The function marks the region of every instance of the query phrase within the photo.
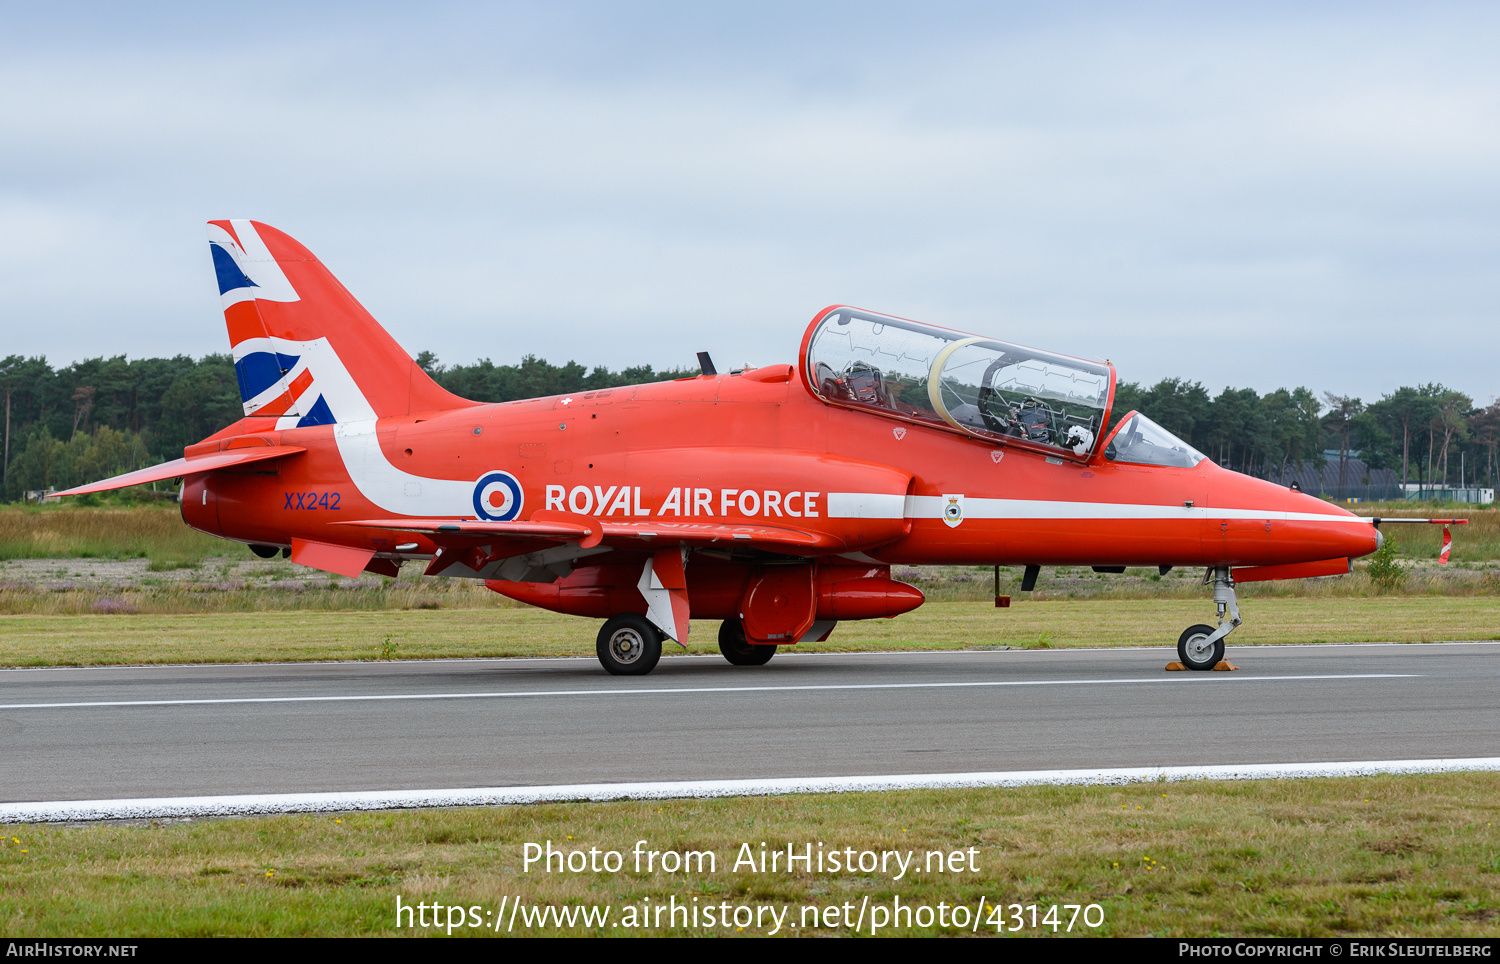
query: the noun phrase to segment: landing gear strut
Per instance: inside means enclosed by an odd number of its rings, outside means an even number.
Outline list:
[[[1217,567],[1206,571],[1204,582],[1212,581],[1219,624],[1217,629],[1204,624],[1193,625],[1183,632],[1178,641],[1178,653],[1181,662],[1190,670],[1205,671],[1212,670],[1224,657],[1225,647],[1224,638],[1242,623],[1237,603],[1232,576],[1229,567]],[[1224,621],[1227,613],[1229,621]]]

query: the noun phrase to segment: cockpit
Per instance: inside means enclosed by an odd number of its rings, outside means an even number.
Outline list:
[[[1114,377],[1113,367],[842,306],[829,311],[814,326],[808,337],[805,364],[812,391],[829,402],[876,410],[909,420],[952,428],[976,437],[1011,442],[1081,458],[1090,456],[1103,430]]]

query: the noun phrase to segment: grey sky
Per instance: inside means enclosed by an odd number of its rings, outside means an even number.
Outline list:
[[[55,364],[101,354],[157,355],[227,350],[202,222],[244,216],[276,225],[311,247],[405,346],[453,362],[538,356],[594,364],[688,365],[706,347],[723,366],[793,360],[803,326],[825,304],[843,302],[1117,363],[1124,379],[1149,382],[1168,374],[1264,390],[1297,383],[1372,398],[1401,384],[1441,380],[1487,403],[1499,387],[1500,57],[1500,8],[1480,5],[1068,5],[1039,14],[1027,5],[676,5],[220,6],[60,6],[2,4],[0,20],[0,353],[46,354]]]

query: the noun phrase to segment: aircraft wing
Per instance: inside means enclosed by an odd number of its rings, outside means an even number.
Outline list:
[[[56,493],[57,496],[77,495],[110,490],[203,473],[229,467],[305,453],[306,448],[295,446],[260,446],[252,448],[242,448],[191,458],[182,458]]]
[[[493,540],[549,540],[559,542],[577,542],[586,550],[602,543],[612,547],[650,550],[683,543],[694,546],[720,545],[762,549],[773,552],[803,554],[810,552],[844,551],[848,546],[827,534],[786,526],[763,524],[679,522],[612,522],[581,515],[558,513],[536,513],[530,521],[487,522],[433,518],[373,519],[343,522],[339,525],[421,533],[440,546],[475,546]]]
[[[659,548],[681,543],[702,547],[712,545],[745,547],[783,553],[804,554],[811,552],[843,551],[848,548],[843,542],[827,534],[793,527],[768,524],[675,522],[647,522],[613,523],[605,521],[603,525],[603,542],[619,548]]]
[[[397,518],[359,520],[335,523],[346,526],[411,532],[427,535],[438,545],[472,545],[497,538],[546,539],[561,542],[579,541],[584,542],[600,534],[598,524],[589,525],[579,522],[556,522],[522,521],[494,522],[459,520],[448,518]],[[600,541],[595,538],[586,548],[596,544]]]

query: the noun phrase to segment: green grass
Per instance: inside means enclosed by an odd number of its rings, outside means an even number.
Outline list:
[[[206,821],[160,826],[10,827],[0,844],[0,929],[29,936],[389,934],[396,898],[496,909],[507,895],[535,903],[661,901],[669,898],[824,907],[871,901],[1099,904],[1106,913],[1102,934],[1492,936],[1500,918],[1500,775],[1455,774],[1423,777],[859,794],[704,801],[644,802]],[[488,656],[592,655],[598,622],[522,607],[470,583],[407,578],[292,586],[227,580],[227,572],[174,583],[55,590],[1,586],[0,666]],[[798,651],[1170,645],[1189,622],[1213,622],[1211,605],[1195,574],[1100,576],[1080,568],[1047,571],[1037,595],[995,610],[989,571],[951,568],[912,575],[933,601],[903,618],[842,624],[828,643],[799,645]],[[1413,570],[1402,595],[1374,596],[1366,576],[1245,586],[1240,593],[1248,623],[1230,638],[1243,665],[1261,643],[1500,639],[1496,571],[1481,564],[1500,557],[1500,514],[1459,511],[1478,520],[1457,532],[1455,557],[1476,567]],[[712,849],[727,858],[741,842],[827,842],[859,848],[980,849],[981,873],[895,883],[871,875],[581,875],[562,878],[520,873],[520,845],[528,840],[625,851],[643,836],[662,849]],[[0,510],[0,558],[150,558],[156,570],[202,565],[225,544],[187,529],[172,509],[42,508]],[[1408,560],[1436,556],[1439,529],[1409,525],[1398,531]],[[715,623],[696,621],[690,651],[716,653]]]
[[[187,614],[43,615],[0,616],[0,665],[19,666],[377,659],[384,653],[402,659],[468,657],[593,656],[599,620],[563,616],[515,604],[487,608],[387,611],[266,611]],[[1208,599],[1020,601],[1007,610],[975,602],[935,602],[895,619],[841,623],[828,642],[798,644],[798,652],[967,649],[991,647],[1054,648],[1114,646],[1174,646],[1182,629],[1195,622],[1214,622]],[[1243,647],[1262,644],[1379,641],[1410,642],[1500,639],[1500,598],[1393,596],[1337,599],[1267,597],[1242,606],[1247,621],[1228,641],[1242,663],[1254,658]],[[717,653],[717,623],[693,621],[688,652]],[[667,654],[679,651],[675,644],[666,643]]]
[[[1494,936],[1500,914],[1500,776],[1489,772],[1421,776],[838,794],[808,796],[553,805],[197,821],[160,826],[9,827],[0,846],[0,931],[29,937],[439,934],[439,930],[395,928],[395,900],[499,910],[503,898],[533,904],[643,904],[668,901],[787,906],[794,924],[804,906],[920,904],[1013,905],[1098,904],[1104,926],[1074,932],[1119,936],[1306,935]],[[735,873],[732,864],[742,842],[756,851],[767,845],[915,851],[919,864],[901,881],[879,873]],[[550,840],[561,849],[619,851],[627,855],[619,873],[523,873],[523,844]],[[652,850],[712,850],[718,861],[715,872],[635,873],[628,852],[643,838]],[[978,871],[924,872],[926,852],[976,849]],[[661,928],[642,933],[759,934],[760,930]],[[964,933],[956,927],[893,929],[890,934]],[[518,933],[590,933],[584,929],[518,927]]]

